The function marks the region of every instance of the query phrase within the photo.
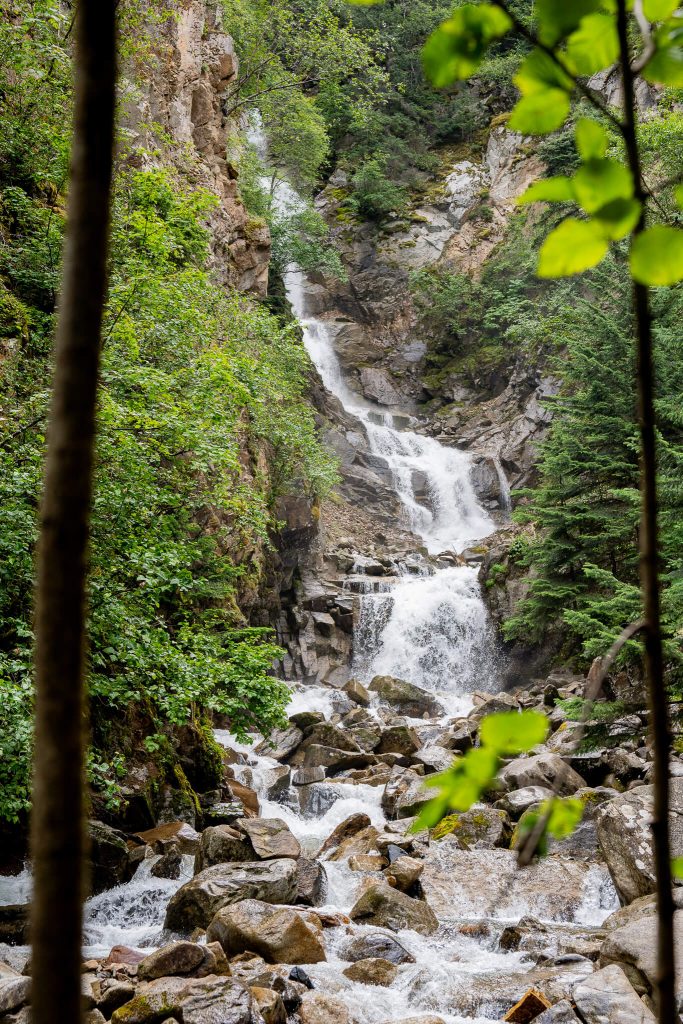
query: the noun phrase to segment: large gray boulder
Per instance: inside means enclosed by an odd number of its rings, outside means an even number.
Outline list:
[[[424,935],[434,934],[438,927],[438,921],[433,911],[426,902],[412,898],[384,883],[377,883],[364,891],[352,908],[349,915],[353,921],[389,928],[396,931],[406,928],[414,930]]]
[[[375,931],[365,928],[344,945],[341,951],[342,958],[348,961],[353,962],[370,958],[382,958],[398,965],[405,963],[415,963],[415,957],[393,937],[382,931]]]
[[[218,910],[227,905],[250,899],[264,900],[269,903],[282,904],[295,902],[297,889],[297,870],[295,860],[283,858],[262,862],[231,864],[218,864],[204,870],[178,889],[171,899],[166,912],[165,927],[175,932],[188,933],[195,928],[206,928]]]
[[[548,751],[535,755],[516,758],[505,766],[500,773],[500,779],[508,791],[534,786],[548,788],[560,795],[570,795],[586,785],[584,779],[566,763],[560,755]]]
[[[219,942],[228,957],[247,951],[256,953],[269,963],[303,964],[320,962],[326,959],[321,930],[313,915],[283,907],[274,907],[255,899],[246,899],[236,905],[223,907],[214,917],[207,930],[207,940]]]
[[[573,990],[573,998],[582,1020],[587,1024],[654,1024],[655,1018],[651,1011],[647,1008],[631,985],[623,970],[615,964],[597,971],[576,985]]]
[[[652,851],[650,823],[652,817],[654,790],[652,786],[641,786],[620,795],[599,807],[595,816],[599,844],[621,899],[626,903],[655,891],[655,872]],[[671,810],[669,824],[673,857],[683,855],[683,778],[672,778],[670,782],[671,790]]]
[[[436,717],[444,713],[444,709],[432,694],[409,682],[389,676],[375,676],[369,685],[369,690],[377,694],[381,702],[387,704],[400,713],[410,717],[421,717],[425,714]]]
[[[301,856],[301,848],[298,841],[284,821],[276,818],[271,819],[261,818],[246,818],[238,823],[239,830],[247,835],[257,857],[261,859],[290,858],[296,859]]]
[[[293,754],[303,739],[303,732],[296,725],[291,725],[284,729],[272,731],[255,749],[255,753],[271,757],[279,761],[283,761]]]
[[[151,1024],[174,1019],[182,1020],[184,1024],[253,1024],[254,1014],[252,997],[248,989],[238,981],[228,977],[209,976],[201,979],[162,978],[139,987],[135,997],[114,1012],[111,1019],[113,1024]]]
[[[197,873],[212,865],[233,862],[248,862],[258,859],[256,854],[247,836],[232,825],[217,825],[206,828],[201,834],[199,849],[195,857],[195,872]]]
[[[416,815],[423,806],[433,798],[434,791],[425,788],[424,779],[411,770],[395,766],[385,787],[381,802],[382,808],[388,818],[407,818]]]
[[[650,904],[652,913],[646,916],[641,915],[635,916],[625,924],[609,931],[600,951],[600,964],[607,965],[615,963],[628,965],[634,968],[647,979],[651,987],[656,986],[657,972],[657,921],[654,904]],[[682,948],[683,938],[683,910],[677,910],[674,919],[676,949]],[[679,1002],[683,997],[683,973],[679,968],[677,984]]]

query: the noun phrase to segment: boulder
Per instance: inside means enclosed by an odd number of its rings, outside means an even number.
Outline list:
[[[257,986],[250,986],[250,991],[260,1014],[266,1024],[286,1024],[287,1018],[287,1011],[281,995],[270,988],[265,988]]]
[[[369,690],[377,694],[381,702],[389,705],[400,713],[412,717],[421,717],[426,714],[435,717],[444,714],[444,709],[434,696],[409,682],[389,676],[375,676],[369,685]]]
[[[205,826],[213,826],[223,824],[231,825],[246,815],[246,810],[242,801],[238,799],[222,801],[211,804],[203,809],[203,817]]]
[[[301,1024],[349,1024],[350,1018],[349,1010],[341,999],[330,995],[326,995],[321,992],[315,992],[304,997],[298,1011]]]
[[[353,702],[363,708],[369,707],[371,702],[371,696],[367,689],[356,679],[350,679],[342,689]]]
[[[511,824],[506,812],[502,809],[479,805],[475,805],[467,812],[448,815],[431,830],[431,839],[438,841],[450,836],[463,849],[492,849],[498,847],[508,847],[511,834]]]
[[[652,815],[654,790],[652,786],[641,786],[600,805],[595,814],[598,842],[620,896],[625,903],[655,891],[655,874],[651,842],[650,822]],[[683,778],[672,778],[670,783],[671,791],[671,810],[669,823],[673,857],[683,855]]]
[[[587,1024],[655,1024],[655,1016],[643,1003],[631,985],[623,970],[615,964],[599,970],[574,986],[572,995],[581,1019]]]
[[[347,730],[338,727],[329,723],[323,722],[314,725],[307,730],[304,739],[298,747],[295,753],[289,760],[289,764],[296,765],[307,764],[311,763],[306,756],[307,751],[314,746],[319,746],[352,753],[359,753],[360,749]]]
[[[634,968],[647,979],[650,987],[656,986],[657,970],[657,918],[652,905],[653,913],[648,916],[636,916],[620,927],[610,930],[600,950],[600,965],[625,964]],[[683,942],[683,910],[677,910],[674,917],[675,939],[675,948],[680,949]],[[677,984],[679,1001],[683,998],[683,973],[679,969]]]
[[[513,819],[517,819],[530,807],[553,797],[553,791],[545,786],[527,786],[507,793],[494,803],[494,807],[505,810]]]
[[[280,819],[252,818],[239,822],[239,829],[248,836],[255,853],[260,859],[291,858],[298,859],[301,855],[301,846],[285,822]]]
[[[149,981],[164,977],[177,976],[186,976],[199,977],[229,973],[229,968],[222,950],[218,947],[212,949],[210,945],[202,945],[187,941],[179,941],[155,950],[143,959],[138,966],[137,976],[140,981]]]
[[[197,927],[206,928],[216,913],[225,906],[245,900],[263,900],[275,904],[292,903],[296,897],[297,883],[296,862],[288,857],[269,861],[237,864],[218,864],[205,869],[175,892],[169,903],[166,914],[165,927],[175,932],[188,933]]]
[[[161,878],[166,878],[172,880],[178,880],[181,874],[182,856],[177,848],[172,848],[158,858],[151,868],[150,873],[152,877]]]
[[[398,972],[397,966],[389,960],[379,957],[358,960],[342,971],[343,975],[350,980],[362,984],[383,987],[390,987],[396,979]]]
[[[381,801],[382,808],[388,818],[405,818],[414,816],[428,802],[433,798],[433,792],[425,788],[423,778],[410,769],[406,769],[395,766],[387,783]]]
[[[538,786],[550,789],[560,795],[570,795],[586,785],[585,780],[565,762],[560,755],[548,752],[535,755],[520,757],[508,763],[500,772],[500,780],[509,791],[531,786]]]
[[[218,825],[208,827],[202,832],[199,849],[195,858],[195,872],[200,872],[213,865],[233,862],[242,863],[256,860],[257,856],[248,837],[234,826],[228,825]]]
[[[409,756],[417,752],[422,744],[415,730],[405,725],[396,725],[383,730],[379,743],[376,748],[376,753],[396,753],[402,755]]]
[[[0,979],[0,1016],[11,1013],[19,1009],[27,1003],[30,997],[31,978],[22,976],[2,975]]]
[[[408,928],[425,935],[433,934],[438,929],[438,922],[434,913],[426,902],[412,898],[384,883],[377,883],[368,888],[355,903],[349,915],[353,921],[389,928],[395,931]]]
[[[112,1014],[112,1024],[157,1024],[174,1017],[186,1024],[253,1024],[253,1002],[251,994],[245,986],[232,978],[210,976],[200,979],[163,978],[140,987],[135,997]]]
[[[318,851],[318,857],[335,849],[345,840],[366,828],[371,824],[371,820],[367,814],[359,812],[350,816],[340,823],[323,843]]]
[[[327,897],[328,887],[328,881],[325,869],[319,861],[303,857],[297,860],[297,886],[296,903],[313,907],[322,905]]]
[[[256,754],[269,756],[278,761],[283,761],[292,755],[303,739],[303,731],[294,725],[290,725],[287,729],[273,730],[255,749]]]
[[[413,754],[411,758],[412,763],[424,766],[426,773],[441,772],[447,770],[453,765],[454,759],[454,754],[442,746],[438,745],[431,745],[424,747]]]
[[[94,988],[98,1008],[108,1021],[114,1011],[132,999],[135,994],[135,985],[130,981],[124,981],[109,977],[97,982]]]
[[[167,844],[171,843],[177,847],[181,854],[196,854],[199,847],[200,837],[193,827],[183,821],[176,821],[160,825],[155,828],[135,834],[132,838],[138,841],[142,844],[151,846],[155,853],[163,854],[166,850]]]
[[[424,870],[424,861],[408,856],[401,856],[392,862],[390,866],[384,870],[384,875],[389,885],[403,892],[409,892],[419,879]]]
[[[88,837],[90,856],[91,886],[92,893],[95,894],[122,884],[130,880],[136,867],[131,859],[125,834],[99,821],[91,820],[88,824]]]
[[[341,771],[356,768],[364,768],[376,763],[376,758],[368,752],[362,752],[358,747],[356,751],[349,751],[317,744],[313,744],[305,750],[305,766],[310,767],[324,767],[334,771]]]
[[[506,1014],[503,1020],[512,1024],[527,1024],[538,1017],[542,1012],[550,1007],[549,1001],[542,993],[531,987]]]
[[[324,859],[331,861],[343,861],[353,856],[370,854],[378,851],[378,830],[373,826],[369,826],[343,841],[336,849],[326,854]]]
[[[579,1019],[575,1013],[571,1002],[567,999],[563,999],[553,1005],[538,1016],[534,1018],[534,1024],[580,1024]]]
[[[229,957],[248,951],[256,953],[269,963],[305,964],[323,962],[326,958],[320,931],[302,913],[289,908],[277,908],[256,899],[245,899],[237,905],[223,907],[214,917],[207,930],[207,940],[219,942]]]
[[[375,931],[365,928],[342,947],[341,954],[342,959],[352,962],[374,958],[381,958],[394,964],[415,963],[415,957],[394,938],[383,931]]]

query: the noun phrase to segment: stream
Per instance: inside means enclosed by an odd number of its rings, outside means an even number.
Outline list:
[[[517,881],[509,850],[472,850],[466,857],[446,843],[443,852],[431,851],[425,893],[439,919],[439,930],[429,938],[407,929],[395,935],[415,961],[401,965],[390,988],[350,982],[342,973],[350,927],[356,935],[371,926],[342,924],[325,930],[327,962],[305,967],[316,988],[343,999],[357,1024],[371,1024],[434,1013],[447,1022],[499,1020],[509,994],[531,968],[523,952],[500,949],[500,937],[505,925],[530,915],[544,922],[544,942],[551,958],[559,936],[578,935],[597,926],[619,905],[605,865],[594,862],[579,874],[568,873],[567,862],[555,857],[560,867],[540,867],[532,882]],[[443,565],[416,552],[415,561],[396,582],[371,581],[358,598],[360,604],[353,640],[353,676],[366,684],[379,674],[406,679],[434,695],[445,711],[442,717],[406,719],[424,741],[472,708],[472,690],[498,691],[499,660],[494,635],[479,589],[476,568],[465,564]],[[325,385],[367,436],[371,452],[385,463],[404,512],[403,524],[430,555],[459,552],[494,531],[496,525],[479,503],[471,483],[469,456],[419,432],[419,423],[399,410],[388,411],[362,398],[348,386],[335,353],[329,322],[306,314],[307,277],[293,266],[286,276],[287,297],[302,328],[305,346]],[[274,800],[267,795],[277,761],[217,729],[217,741],[239,754],[242,764],[232,765],[237,779],[258,791],[262,817],[283,819],[311,857],[334,828],[354,813],[365,812],[380,831],[393,830],[399,838],[408,822],[388,822],[381,806],[383,788],[342,776],[304,786],[291,786]],[[87,956],[104,956],[116,944],[149,949],[159,943],[168,899],[193,874],[193,858],[184,856],[180,880],[157,879],[149,873],[155,857],[143,861],[130,883],[92,897],[86,905],[85,938]],[[347,915],[367,881],[368,871],[352,870],[347,861],[325,861],[327,892],[322,912]],[[348,708],[345,695],[329,686],[296,684],[289,713],[314,710],[330,718]],[[0,879],[0,904],[25,902],[31,884],[27,871],[17,877]],[[298,201],[289,185],[276,186],[275,201],[283,208]],[[587,973],[579,955],[562,969]],[[368,713],[379,721],[379,699],[374,695]],[[426,481],[427,502],[416,494],[416,481]],[[257,136],[258,149],[264,153],[263,136]]]

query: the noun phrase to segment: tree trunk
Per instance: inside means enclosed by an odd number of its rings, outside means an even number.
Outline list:
[[[675,992],[674,910],[669,829],[669,762],[671,739],[661,631],[658,567],[658,513],[656,467],[655,380],[651,313],[648,287],[635,282],[633,294],[637,336],[638,397],[641,444],[641,492],[642,504],[640,538],[641,576],[645,629],[645,658],[654,753],[654,812],[652,825],[658,922],[657,952],[658,972],[656,998],[659,1024],[672,1024],[678,1020]],[[617,14],[624,99],[624,137],[629,165],[634,179],[636,197],[641,201],[643,213],[634,231],[634,238],[645,229],[645,200],[637,136],[635,91],[628,41],[628,18],[625,0],[618,0]]]
[[[67,229],[55,351],[54,379],[41,513],[36,604],[36,711],[32,827],[34,887],[31,933],[33,947],[32,1024],[75,1024],[81,1018],[80,977],[84,880],[84,780],[83,776],[85,595],[100,338],[105,296],[115,97],[115,0],[79,0],[77,21],[74,124]]]

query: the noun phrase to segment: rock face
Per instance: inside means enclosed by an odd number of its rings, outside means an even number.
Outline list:
[[[367,889],[356,902],[350,912],[351,920],[389,928],[396,931],[406,928],[410,928],[424,935],[432,934],[438,927],[438,922],[434,913],[428,904],[420,900],[413,899],[383,883],[378,883]]]
[[[574,987],[573,997],[582,1020],[589,1024],[647,1024],[654,1024],[655,1018],[653,1014],[642,1002],[620,967],[611,965],[591,975]]]
[[[206,928],[214,916],[222,907],[245,900],[261,899],[276,904],[295,902],[297,887],[296,861],[284,858],[271,861],[239,864],[217,864],[202,871],[178,890],[173,896],[167,908],[165,927],[175,932],[188,933],[197,927]]]
[[[650,824],[653,804],[653,786],[642,786],[601,805],[595,813],[598,841],[613,878],[615,886],[624,902],[628,903],[641,896],[655,892],[655,876],[651,842]],[[672,778],[671,783],[671,803],[670,826],[672,856],[683,856],[683,778]]]
[[[301,913],[288,908],[277,908],[255,899],[246,899],[236,905],[225,907],[216,914],[207,930],[207,940],[220,942],[227,956],[233,956],[248,950],[256,953],[270,963],[305,964],[323,962],[326,958],[320,931]]]

